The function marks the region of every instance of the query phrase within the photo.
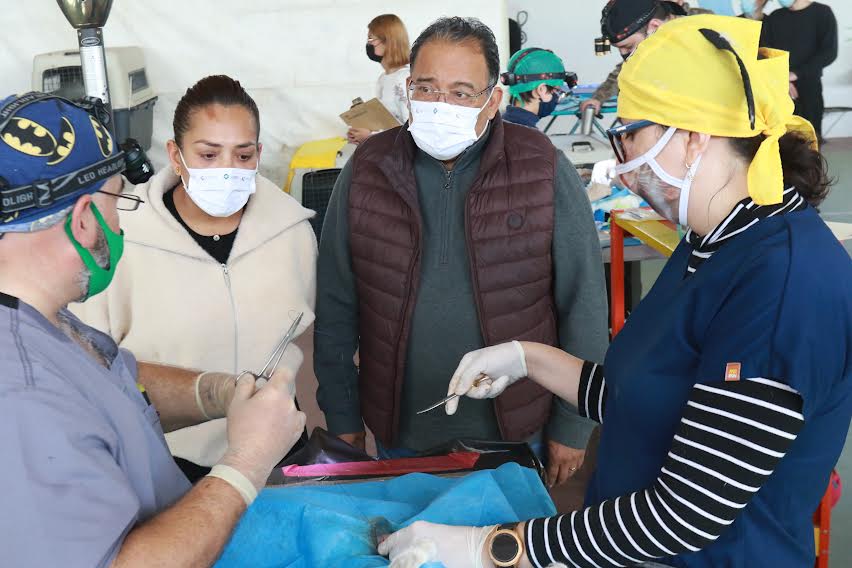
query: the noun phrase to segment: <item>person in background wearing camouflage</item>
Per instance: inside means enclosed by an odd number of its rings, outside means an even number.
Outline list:
[[[688,3],[681,0],[610,0],[603,9],[601,22],[602,36],[618,49],[623,59],[627,59],[643,40],[655,32],[657,28],[667,21],[680,16],[713,13],[710,10],[690,7]],[[620,62],[595,91],[591,98],[580,104],[580,113],[590,106],[595,108],[595,112],[599,113],[604,102],[618,94],[618,77],[622,66]]]

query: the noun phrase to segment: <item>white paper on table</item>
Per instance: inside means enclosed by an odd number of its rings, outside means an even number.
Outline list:
[[[826,221],[826,224],[832,232],[840,241],[844,241],[852,238],[852,223],[832,222]]]
[[[644,221],[663,220],[663,218],[653,210],[644,208],[637,208],[633,209],[625,210],[618,214],[620,218],[635,221]]]

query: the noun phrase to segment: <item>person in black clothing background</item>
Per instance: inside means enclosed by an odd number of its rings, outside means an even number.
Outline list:
[[[774,11],[764,19],[761,45],[788,51],[790,55],[790,93],[795,102],[795,113],[811,122],[820,140],[823,140],[821,127],[824,107],[822,88],[822,71],[836,59],[838,51],[838,35],[836,19],[830,7],[812,0],[778,0],[782,7]]]

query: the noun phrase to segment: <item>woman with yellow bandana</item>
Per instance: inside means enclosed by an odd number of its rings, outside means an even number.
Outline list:
[[[589,487],[585,509],[557,517],[483,528],[464,528],[418,523],[394,534],[379,547],[401,566],[416,554],[442,560],[448,568],[475,566],[621,566],[641,564],[686,567],[811,567],[815,559],[811,518],[843,446],[852,413],[852,286],[852,261],[813,209],[828,193],[827,173],[810,124],[792,114],[786,52],[758,48],[759,22],[715,16],[695,16],[666,23],[625,62],[620,78],[619,114],[624,124],[610,132],[622,180],[661,214],[689,229],[654,286],[612,344],[604,365],[583,361],[543,345],[513,342],[466,354],[450,384],[449,392],[476,398],[493,398],[515,381],[527,376],[577,406],[581,413],[603,423],[597,470]],[[473,386],[482,373],[493,381]]]

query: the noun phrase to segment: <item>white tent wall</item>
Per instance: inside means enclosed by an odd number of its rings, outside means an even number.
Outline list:
[[[523,28],[527,38],[525,47],[535,46],[552,49],[563,59],[568,69],[577,73],[580,83],[596,83],[602,81],[620,59],[615,49],[609,56],[599,57],[594,56],[593,39],[600,35],[600,14],[606,0],[508,0],[508,17],[517,18],[519,11],[527,11],[528,19]],[[818,0],[831,7],[838,21],[839,33],[839,52],[837,60],[825,70],[823,79],[825,105],[829,107],[836,106],[852,107],[852,3],[848,0]],[[833,114],[826,115],[822,129],[831,137],[852,137],[852,113],[847,113],[845,117],[834,125],[840,116]],[[696,6],[706,5],[709,9],[720,5],[730,13],[740,13],[739,0],[690,2]],[[769,11],[778,7],[777,2],[770,2],[767,7]]]
[[[292,152],[305,141],[345,135],[346,127],[338,117],[356,97],[372,98],[381,66],[368,60],[364,50],[368,22],[376,15],[395,12],[405,23],[412,41],[432,21],[443,15],[476,16],[495,31],[504,60],[508,47],[506,0],[469,0],[462,5],[451,0],[292,0],[115,0],[104,34],[107,47],[134,45],[144,49],[149,80],[160,97],[155,108],[153,145],[149,153],[158,169],[165,164],[164,142],[172,136],[172,112],[185,89],[204,76],[223,73],[239,79],[257,101],[261,114],[261,140],[265,146],[260,170],[279,185],[283,183]],[[6,29],[15,31],[0,37],[0,94],[30,91],[33,55],[76,47],[76,32],[72,29],[53,0],[30,0],[5,7],[2,18]]]

